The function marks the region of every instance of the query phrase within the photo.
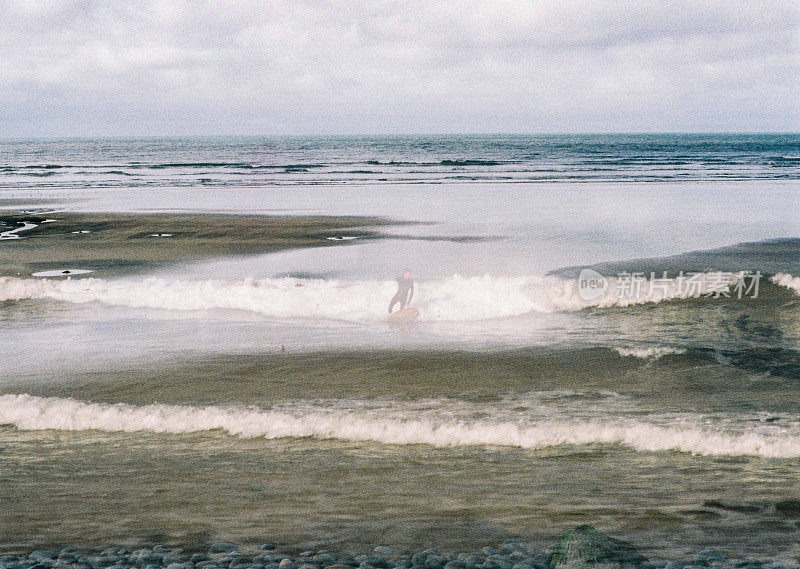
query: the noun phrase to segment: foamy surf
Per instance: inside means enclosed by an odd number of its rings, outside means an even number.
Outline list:
[[[776,284],[787,288],[800,295],[800,277],[795,277],[792,275],[784,273],[780,273],[773,276],[771,280]]]
[[[757,432],[751,424],[737,426],[729,420],[699,415],[662,417],[656,416],[617,417],[571,420],[517,416],[513,421],[503,412],[497,413],[498,419],[468,420],[455,418],[449,411],[428,411],[410,419],[401,412],[402,407],[377,408],[373,406],[342,408],[310,404],[283,409],[270,409],[211,406],[200,407],[157,404],[144,406],[99,404],[60,398],[45,398],[21,394],[0,395],[0,424],[8,424],[23,430],[46,430],[128,432],[146,432],[178,434],[218,430],[237,437],[271,439],[309,437],[397,445],[429,445],[439,447],[475,446],[505,446],[526,449],[540,449],[565,445],[622,445],[644,452],[676,451],[700,455],[723,456],[754,456],[774,458],[794,458],[800,456],[800,433],[796,429],[769,424],[768,428]]]
[[[681,348],[675,348],[667,346],[647,346],[645,347],[614,347],[613,350],[623,357],[634,357],[639,359],[652,360],[656,360],[668,355],[677,355],[685,353],[687,349]]]
[[[109,280],[88,278],[75,280],[0,278],[0,301],[31,299],[50,299],[71,303],[99,302],[106,305],[139,308],[188,311],[224,309],[247,311],[278,319],[315,318],[360,322],[385,320],[388,301],[396,291],[394,281],[357,281],[292,278],[194,281],[177,279]],[[591,307],[624,306],[687,298],[685,283],[678,279],[660,279],[656,286],[649,280],[630,288],[618,279],[609,278],[607,292],[589,299],[580,294],[578,280],[533,276],[505,277],[490,276],[466,277],[455,275],[447,279],[417,283],[413,304],[420,310],[420,320],[464,322],[514,317],[532,313],[575,311]],[[698,278],[690,291],[692,295],[715,294],[734,285],[735,276]]]

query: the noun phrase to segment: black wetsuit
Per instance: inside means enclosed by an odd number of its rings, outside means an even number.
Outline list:
[[[413,297],[414,291],[414,284],[412,278],[397,277],[398,288],[397,292],[389,304],[389,312],[391,313],[395,304],[399,303],[402,311]]]

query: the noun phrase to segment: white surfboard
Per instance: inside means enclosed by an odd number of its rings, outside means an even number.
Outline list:
[[[419,315],[419,311],[415,308],[411,307],[409,307],[396,311],[390,314],[387,321],[394,323],[406,323],[414,321]]]

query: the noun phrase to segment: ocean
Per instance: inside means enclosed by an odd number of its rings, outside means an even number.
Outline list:
[[[800,134],[601,135],[7,140],[0,142],[0,217],[0,269],[0,408],[0,551],[64,545],[198,544],[223,540],[244,544],[274,542],[294,550],[369,551],[378,543],[400,550],[435,546],[451,552],[515,539],[545,543],[564,530],[586,522],[630,541],[648,555],[671,560],[708,547],[741,556],[799,556],[800,499]],[[43,276],[11,268],[10,252],[31,242],[48,248],[45,222],[63,215],[99,213],[134,216],[162,212],[207,214],[205,232],[217,231],[215,214],[287,216],[376,216],[388,221],[375,233],[356,226],[331,233],[317,246],[137,265],[124,271],[104,263],[42,264]],[[398,274],[412,273],[419,319],[405,327],[386,321]],[[151,237],[181,240],[181,233],[167,224]],[[75,229],[75,240],[110,228]]]

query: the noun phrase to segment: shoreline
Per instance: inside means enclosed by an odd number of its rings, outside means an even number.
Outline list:
[[[645,544],[634,544],[612,537],[586,524],[576,526],[545,542],[510,538],[458,551],[441,550],[436,547],[394,548],[379,543],[370,550],[330,550],[325,547],[301,547],[267,541],[258,545],[243,546],[229,541],[210,541],[207,536],[198,536],[198,541],[183,543],[159,543],[155,541],[97,546],[80,545],[70,546],[56,545],[33,548],[5,549],[0,545],[0,566],[9,569],[100,569],[111,568],[238,569],[590,569],[594,567],[605,569],[748,569],[798,569],[800,562],[795,548],[770,556],[754,557],[741,552],[730,555],[718,549],[685,550],[670,557],[649,557],[641,553],[648,550]]]

